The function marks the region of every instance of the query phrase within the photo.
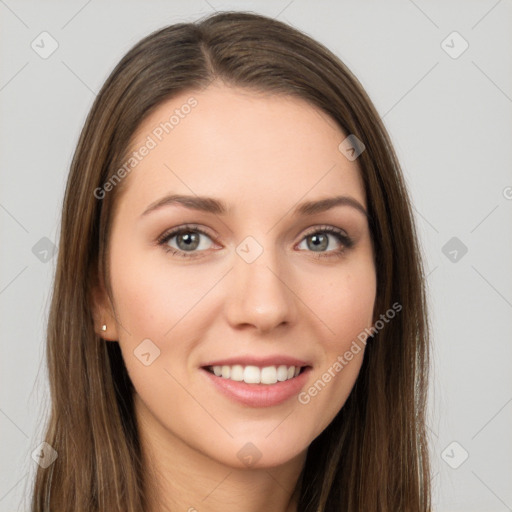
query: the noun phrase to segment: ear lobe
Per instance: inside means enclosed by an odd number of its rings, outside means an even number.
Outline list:
[[[117,324],[112,306],[109,298],[102,283],[96,283],[91,290],[91,295],[92,313],[95,333],[101,338],[106,341],[118,341],[118,333]]]

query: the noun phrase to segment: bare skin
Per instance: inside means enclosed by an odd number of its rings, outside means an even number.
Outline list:
[[[135,407],[147,469],[147,487],[152,499],[150,511],[296,512],[298,502],[293,494],[311,442],[326,428],[344,404],[357,378],[363,359],[364,347],[306,404],[295,396],[270,408],[245,406],[219,393],[201,367],[208,361],[236,356],[285,354],[307,361],[312,368],[302,392],[306,392],[347,351],[360,332],[371,326],[376,293],[376,279],[372,245],[367,218],[356,208],[345,204],[311,215],[294,214],[294,209],[303,202],[349,195],[366,210],[365,192],[357,161],[349,161],[337,148],[346,135],[320,110],[299,99],[260,94],[215,83],[202,92],[186,92],[159,106],[140,126],[133,139],[133,148],[142,146],[154,129],[192,96],[198,103],[176,126],[157,143],[125,179],[113,221],[109,246],[113,308],[102,288],[97,290],[95,313],[99,332],[105,340],[118,341],[135,390]],[[169,194],[213,197],[226,203],[228,210],[223,214],[194,210],[180,204],[168,204],[143,214],[152,204]],[[190,251],[181,234],[158,243],[172,229],[192,222],[207,234],[189,230],[200,242]],[[146,338],[161,351],[147,366],[133,353]],[[255,446],[261,458],[249,465],[238,453],[248,442]],[[261,254],[249,264],[236,249],[249,236],[246,255],[261,248]],[[335,227],[354,242],[349,247],[334,234],[321,231],[326,227]],[[107,332],[99,329],[106,322]]]

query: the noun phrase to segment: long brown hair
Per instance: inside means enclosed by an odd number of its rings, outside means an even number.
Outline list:
[[[294,28],[270,18],[246,12],[222,12],[193,23],[179,23],[154,32],[135,45],[116,66],[96,98],[83,129],[72,162],[64,200],[57,267],[47,331],[47,359],[52,406],[44,440],[60,454],[48,469],[38,468],[32,498],[32,512],[143,511],[146,506],[144,470],[133,406],[133,389],[117,342],[104,343],[94,330],[91,299],[92,286],[101,280],[110,291],[106,251],[115,200],[121,187],[115,187],[99,200],[95,191],[113,177],[125,160],[131,139],[143,119],[161,103],[182,92],[204,89],[214,80],[242,88],[299,97],[325,111],[346,135],[353,134],[367,147],[358,159],[366,192],[377,275],[375,318],[398,302],[403,311],[378,331],[367,345],[361,370],[350,396],[333,421],[309,446],[306,462],[297,485],[299,511],[425,512],[430,510],[430,473],[426,429],[426,409],[429,362],[429,323],[427,319],[425,280],[411,207],[397,157],[379,115],[359,82],[341,61],[325,47]]]

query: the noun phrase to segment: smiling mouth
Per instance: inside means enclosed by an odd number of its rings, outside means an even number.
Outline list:
[[[206,366],[201,368],[220,378],[238,382],[244,382],[247,384],[265,384],[269,385],[294,379],[305,371],[310,366],[300,366],[286,365],[259,367],[252,365],[238,365],[211,366]]]

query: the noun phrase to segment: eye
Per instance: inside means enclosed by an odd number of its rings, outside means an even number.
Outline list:
[[[212,237],[207,232],[196,225],[184,225],[166,232],[158,239],[158,244],[163,246],[164,250],[174,255],[186,258],[200,257],[199,253],[204,252],[212,246],[206,241],[202,240],[204,237],[212,243]],[[300,245],[306,244],[306,249],[314,253],[316,258],[333,257],[340,257],[344,255],[345,251],[353,246],[353,241],[342,230],[329,226],[323,226],[307,233]],[[329,250],[328,249],[333,239],[338,242],[339,247]]]
[[[196,252],[202,252],[210,248],[208,243],[201,239],[205,237],[211,241],[212,239],[208,233],[195,225],[185,225],[178,228],[176,228],[163,234],[158,240],[158,244],[164,247],[166,251],[178,256],[185,257],[195,257],[197,256]]]
[[[319,258],[328,257],[340,257],[344,255],[345,251],[353,246],[353,240],[341,230],[330,226],[324,226],[307,233],[301,245],[306,244],[306,248],[316,253],[315,257]],[[341,247],[325,251],[330,245],[330,239],[334,239],[339,243]]]

